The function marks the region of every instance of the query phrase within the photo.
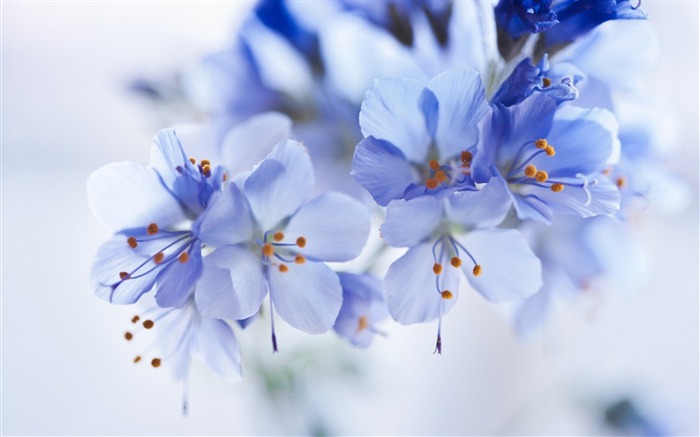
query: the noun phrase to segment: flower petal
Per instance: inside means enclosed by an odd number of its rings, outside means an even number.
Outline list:
[[[379,205],[386,206],[391,200],[403,198],[404,193],[409,185],[418,180],[418,176],[401,151],[390,143],[369,136],[357,145],[353,157],[351,174],[372,196]]]
[[[87,189],[88,203],[95,217],[105,226],[116,231],[142,226],[146,226],[151,223],[156,223],[160,226],[170,226],[186,219],[181,206],[177,199],[167,190],[157,172],[150,167],[128,162],[120,162],[107,165],[97,170],[90,175],[87,181]]]
[[[307,245],[297,250],[306,257],[316,260],[339,262],[351,260],[360,254],[365,244],[369,233],[370,222],[369,213],[366,206],[347,195],[334,192],[329,192],[317,197],[304,205],[293,215],[283,232],[294,241],[299,237],[304,236]]]
[[[472,70],[451,70],[438,75],[428,82],[427,87],[436,96],[438,103],[438,113],[435,134],[435,138],[441,162],[458,155],[463,151],[471,149],[477,143],[477,125],[490,109],[485,97],[485,91],[478,73]]]
[[[513,229],[493,229],[476,230],[456,238],[467,249],[481,267],[481,275],[475,276],[472,271],[473,265],[466,262],[462,263],[462,268],[472,286],[487,299],[493,302],[502,302],[525,298],[537,292],[542,285],[541,264],[520,232]]]
[[[488,183],[479,190],[475,191],[460,191],[452,193],[448,198],[446,205],[446,215],[451,222],[459,223],[467,227],[490,227],[499,225],[505,218],[510,208],[512,202],[503,179],[499,177],[492,177]]]
[[[316,334],[322,333],[331,328],[338,315],[342,302],[342,289],[337,275],[329,267],[322,263],[306,262],[302,264],[289,264],[287,271],[283,272],[272,265],[268,270],[270,293],[274,307],[280,316],[290,325],[307,333]]]
[[[563,191],[555,193],[548,189],[537,190],[537,196],[543,201],[547,203],[554,212],[565,214],[575,214],[585,218],[603,214],[608,215],[617,212],[620,208],[621,195],[617,187],[608,177],[600,174],[589,177],[582,177],[578,179],[573,179],[574,182],[584,184],[584,187],[571,186],[567,185]]]
[[[202,314],[207,317],[230,319],[234,320],[247,318],[257,313],[268,291],[260,254],[256,254],[241,246],[225,246],[216,250],[203,259],[203,272],[197,286],[195,297],[196,304]]]
[[[378,139],[387,141],[399,149],[411,162],[425,162],[432,138],[427,127],[423,109],[425,104],[424,87],[420,82],[410,79],[382,78],[375,79],[366,93],[362,105],[359,119],[362,132],[365,137],[372,135]]]
[[[436,319],[447,312],[455,304],[459,281],[459,270],[447,265],[440,275],[435,275],[433,268],[434,262],[430,243],[425,243],[410,249],[390,266],[385,278],[385,296],[389,312],[394,320],[400,323],[405,324],[428,322]],[[440,292],[448,289],[453,295],[451,299],[444,299]],[[438,278],[440,287],[436,289],[436,278]]]
[[[193,352],[208,365],[207,366],[224,379],[231,381],[239,380],[241,376],[241,358],[239,346],[232,329],[226,322],[216,319],[201,318],[194,342],[193,348]]]
[[[389,203],[385,222],[380,227],[381,236],[386,243],[394,247],[414,247],[429,237],[432,232],[440,225],[443,212],[442,200],[436,196],[427,195],[415,198],[409,201],[403,200],[395,200]]]
[[[226,190],[218,194],[213,200],[193,228],[197,230],[197,235],[207,246],[216,247],[235,244],[253,240],[254,224],[252,215],[247,199],[235,184],[231,183],[226,185]]]
[[[189,251],[189,256],[186,262],[173,261],[159,272],[156,279],[156,290],[155,299],[159,307],[163,308],[168,307],[180,307],[184,305],[194,290],[195,285],[202,271],[201,242],[195,241],[192,245]]]
[[[296,211],[307,197],[314,183],[313,171],[311,161],[307,151],[299,142],[288,140],[279,144],[259,165],[244,182],[244,191],[249,202],[254,216],[261,229],[266,230],[271,229],[281,221]]]

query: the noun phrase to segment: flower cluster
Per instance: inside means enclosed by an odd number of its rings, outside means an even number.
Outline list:
[[[162,328],[166,355],[152,358],[154,368],[171,360],[181,376],[191,353],[197,353],[218,373],[230,377],[240,376],[240,354],[233,332],[263,315],[269,319],[273,350],[278,351],[274,315],[299,330],[316,335],[332,329],[356,346],[369,345],[386,315],[403,324],[439,321],[435,352],[442,352],[441,321],[463,289],[473,289],[491,303],[515,302],[515,325],[523,334],[542,324],[554,295],[590,288],[602,277],[631,277],[616,270],[634,246],[625,220],[641,211],[652,182],[673,177],[664,176],[653,119],[630,117],[654,102],[639,101],[640,80],[653,64],[654,41],[640,8],[626,0],[501,0],[497,2],[364,1],[306,2],[263,0],[255,7],[229,50],[209,55],[189,80],[199,92],[192,96],[212,121],[196,130],[166,129],[157,134],[149,166],[127,163],[111,164],[93,173],[88,181],[88,201],[97,218],[116,233],[98,252],[91,275],[96,295],[112,303],[131,304],[152,293],[153,307],[131,321],[149,330],[165,322],[181,328]],[[359,256],[369,236],[383,240],[378,251],[362,258],[352,274],[340,264]],[[386,246],[407,250],[383,271],[375,260],[387,258]],[[370,232],[371,215],[383,218],[379,235]]]

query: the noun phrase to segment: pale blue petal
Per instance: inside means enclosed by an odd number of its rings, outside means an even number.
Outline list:
[[[259,226],[263,230],[269,230],[298,209],[309,194],[314,183],[312,164],[306,148],[296,141],[289,140],[278,145],[273,151],[250,175],[244,182],[244,191],[249,201],[253,213]]]
[[[474,265],[464,260],[462,268],[471,286],[491,302],[502,302],[526,298],[539,290],[542,285],[541,264],[539,260],[531,250],[526,240],[519,231],[512,229],[493,229],[476,230],[456,238],[469,251],[481,268],[481,274],[477,277],[472,272]]]
[[[354,153],[351,174],[373,197],[379,205],[386,206],[392,199],[402,199],[406,188],[418,179],[417,174],[401,151],[390,143],[369,136],[357,145]]]
[[[207,246],[216,247],[244,242],[253,240],[254,232],[254,222],[248,201],[235,184],[230,183],[225,186],[226,190],[213,197],[209,207],[199,219],[195,226],[198,236]]]
[[[177,178],[183,174],[198,174],[198,169],[189,160],[183,148],[179,138],[174,128],[167,128],[159,131],[154,138],[154,143],[151,149],[151,165],[160,175],[165,185],[172,189]]]
[[[187,262],[182,263],[177,260],[164,267],[158,274],[156,280],[155,298],[159,307],[181,307],[186,303],[194,290],[195,285],[202,271],[201,242],[196,241],[192,244]]]
[[[401,200],[396,200],[389,203],[385,222],[380,227],[381,236],[387,244],[396,247],[413,247],[430,237],[431,233],[440,225],[443,213],[443,200],[436,196],[420,196],[409,201]]]
[[[542,189],[538,190],[537,196],[549,205],[554,212],[565,214],[575,214],[584,217],[590,217],[598,215],[609,215],[619,211],[621,196],[617,187],[608,177],[598,174],[571,180],[577,183],[585,184],[585,187],[566,186],[562,192],[555,193],[548,189]]]
[[[249,170],[272,151],[273,147],[290,136],[292,123],[288,116],[277,112],[266,112],[252,117],[238,124],[227,133],[222,143],[221,150],[221,160],[220,164],[224,166],[231,176],[235,176],[241,172]]]
[[[440,289],[436,289],[436,276],[433,270],[434,260],[432,254],[432,244],[426,243],[412,248],[390,266],[385,278],[385,296],[389,312],[394,320],[400,323],[405,324],[428,322],[436,319],[449,311],[456,301],[459,282],[459,270],[447,265],[440,276]],[[452,299],[443,299],[440,291],[449,290],[453,295]]]
[[[422,163],[427,159],[428,148],[432,142],[432,138],[427,128],[424,113],[424,86],[420,82],[410,79],[383,78],[375,79],[365,95],[360,114],[360,124],[362,132],[365,137],[370,136],[389,142],[398,148],[410,161]]]
[[[235,381],[241,379],[241,358],[239,346],[232,329],[227,323],[221,320],[204,318],[200,318],[199,325],[193,345],[193,352],[212,370],[218,375],[223,378],[230,381]]]
[[[274,264],[268,270],[270,293],[275,310],[290,325],[305,332],[313,334],[323,333],[332,327],[341,307],[342,301],[342,289],[336,273],[323,263],[307,262],[301,264],[289,264],[287,272],[281,272]]]
[[[488,183],[479,190],[473,191],[468,190],[455,192],[450,195],[446,204],[446,215],[451,222],[459,223],[466,227],[490,227],[499,225],[505,218],[510,208],[512,202],[503,179],[499,177],[492,177]]]
[[[306,245],[302,248],[295,249],[307,257],[315,260],[339,262],[347,261],[356,257],[362,250],[365,244],[369,233],[370,221],[369,213],[366,206],[347,195],[334,192],[330,192],[317,197],[304,205],[292,217],[284,230],[287,240],[296,241],[298,237],[305,237]]]
[[[251,251],[247,247],[237,246],[225,246],[216,250],[204,258],[203,262],[204,268],[195,293],[195,299],[200,312],[207,317],[233,319],[231,320],[244,319],[257,313],[267,293],[267,283],[263,272],[262,255]]]
[[[150,167],[127,162],[109,164],[97,170],[90,175],[87,181],[87,191],[88,203],[95,217],[105,226],[116,231],[131,228],[144,227],[151,223],[156,223],[163,228],[180,222],[186,219],[182,207],[178,201],[164,186],[157,172]]]
[[[438,75],[428,82],[427,87],[436,96],[438,103],[438,114],[435,135],[440,161],[444,161],[455,156],[459,156],[462,151],[468,150],[475,146],[478,138],[477,125],[490,109],[485,97],[485,91],[478,73],[472,70],[451,70]]]

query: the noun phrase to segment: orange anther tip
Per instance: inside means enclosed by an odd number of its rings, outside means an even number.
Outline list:
[[[283,273],[287,272],[289,269],[287,265],[283,264],[279,265],[279,271]]]
[[[189,160],[192,164],[196,164],[196,162],[195,158],[191,157],[190,156]]]
[[[298,237],[296,241],[297,246],[301,248],[305,247],[306,243],[306,239],[303,237]]]
[[[548,180],[548,174],[547,172],[543,170],[538,170],[535,176],[536,181],[542,183]]]
[[[274,255],[274,250],[273,246],[269,243],[266,243],[262,248],[262,254],[267,257],[270,257]]]
[[[471,152],[467,151],[463,151],[462,153],[461,151],[461,161],[465,163],[469,162],[473,160],[473,156]]]
[[[141,356],[136,356],[133,360],[134,363],[137,363],[141,361]]]
[[[450,261],[451,265],[456,268],[460,267],[462,263],[462,260],[458,257],[452,257]]]
[[[429,161],[429,166],[431,169],[431,170],[435,171],[439,170],[440,166],[437,160],[432,159],[432,160]]]
[[[621,177],[618,177],[616,180],[616,184],[618,188],[622,188],[626,185],[626,181],[625,178]]]
[[[227,179],[227,174],[225,173],[223,173],[222,180],[224,183]]]
[[[475,265],[472,271],[473,275],[475,276],[479,276],[482,272],[482,267],[478,264],[476,265]]]
[[[439,183],[445,182],[448,178],[446,174],[443,170],[437,170],[435,174],[435,180]]]
[[[442,298],[448,300],[453,298],[453,294],[452,292],[448,290],[445,290],[441,292],[441,294]]]
[[[163,261],[164,257],[164,256],[163,252],[159,252],[154,255],[153,260],[155,264],[159,264]]]
[[[179,262],[182,263],[186,263],[189,259],[189,254],[186,252],[182,252],[178,258]]]
[[[537,174],[537,170],[535,166],[533,165],[527,165],[524,171],[525,175],[525,176],[530,178],[535,176]]]
[[[547,87],[551,86],[552,80],[546,77],[545,76],[542,80],[543,83],[543,87],[547,88]]]
[[[441,274],[443,269],[442,265],[438,263],[435,263],[433,266],[433,272],[437,275]]]
[[[153,328],[154,324],[153,320],[147,319],[142,324],[144,328],[149,329]]]
[[[210,165],[210,161],[206,159],[204,159],[200,161],[200,165],[204,166],[206,165]]]
[[[295,258],[295,263],[298,264],[303,264],[306,260],[304,256],[300,254],[297,254]]]
[[[207,177],[211,176],[211,169],[210,165],[207,164],[202,166],[202,173],[203,173],[205,177]]]
[[[433,178],[429,178],[426,182],[426,187],[431,190],[437,188],[438,184],[437,180]]]
[[[556,193],[560,192],[564,190],[564,185],[563,185],[559,183],[556,183],[552,185],[550,189],[554,192]]]
[[[133,338],[133,334],[130,332],[126,332],[124,335],[125,339],[128,341],[129,341]]]
[[[161,360],[158,358],[153,358],[151,362],[152,367],[157,368],[161,365]]]
[[[121,271],[119,274],[120,279],[125,280],[129,279],[130,278],[130,274],[127,272]]]
[[[547,156],[553,156],[557,153],[556,152],[553,146],[549,145],[545,148],[545,152]]]
[[[535,141],[535,146],[539,149],[546,149],[548,145],[548,143],[546,139],[539,139]]]
[[[131,320],[131,322],[135,324],[136,323],[140,320],[140,317],[137,315],[135,315]]]
[[[127,240],[128,245],[132,248],[136,248],[138,245],[138,243],[135,237],[129,237]]]
[[[152,223],[148,225],[147,230],[147,234],[152,235],[158,233],[159,229],[156,223]]]
[[[358,332],[360,332],[368,328],[369,326],[369,322],[367,316],[362,315],[358,319],[358,329],[357,327]]]
[[[284,238],[284,234],[281,232],[275,232],[273,235],[273,237],[274,241],[279,242],[283,240]]]

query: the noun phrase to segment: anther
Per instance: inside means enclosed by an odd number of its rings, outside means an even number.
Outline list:
[[[442,183],[446,181],[448,178],[446,174],[443,170],[437,170],[435,174],[435,179],[438,183]]]
[[[362,315],[358,319],[358,324],[357,331],[359,332],[363,331],[369,327],[369,322],[367,316]]]
[[[550,188],[553,192],[558,193],[564,190],[564,185],[563,185],[559,183],[554,183],[556,184],[552,184],[552,185]]]
[[[450,261],[450,263],[453,267],[457,268],[461,266],[462,262],[462,260],[458,257],[452,257]]]
[[[186,252],[182,252],[178,258],[178,259],[180,263],[185,263],[188,261],[189,257],[188,253]]]
[[[209,160],[205,159],[204,159],[200,161],[200,165],[202,166],[209,165],[211,164]]]
[[[153,320],[147,319],[142,324],[144,328],[149,329],[153,328],[154,324]]]
[[[266,243],[262,248],[262,254],[267,257],[270,257],[274,255],[274,250],[273,246],[269,243]]]
[[[131,321],[133,324],[137,323],[140,319],[141,318],[137,315],[135,315],[131,320]]]
[[[131,276],[130,275],[128,272],[123,271],[119,273],[119,275],[120,279],[125,280],[130,279]]]
[[[296,241],[296,245],[301,248],[304,248],[306,244],[306,239],[303,237],[298,237]]]
[[[431,159],[429,162],[429,166],[431,170],[436,171],[440,169],[440,166],[437,160]]]
[[[151,362],[152,367],[157,368],[161,365],[161,360],[158,358],[153,358]]]
[[[141,356],[139,356],[137,355],[133,360],[134,363],[137,363],[141,361]]]
[[[153,260],[155,264],[159,264],[163,261],[164,257],[164,256],[163,252],[159,252],[154,255]]]
[[[434,178],[429,178],[426,182],[426,187],[431,190],[437,188],[438,184],[438,181]]]
[[[555,155],[556,153],[556,152],[553,146],[549,145],[545,148],[545,151],[546,155],[551,157]]]
[[[126,332],[124,335],[125,339],[128,341],[129,341],[133,338],[133,334],[130,332]]]
[[[548,173],[547,172],[543,170],[538,170],[535,176],[535,180],[538,182],[542,183],[547,181],[548,177]]]
[[[548,143],[546,139],[539,139],[535,141],[535,146],[539,149],[546,149],[548,145]]]
[[[618,188],[622,188],[626,185],[626,181],[624,177],[618,177],[616,180],[616,184]]]
[[[525,171],[524,169],[525,176],[531,178],[535,176],[537,172],[537,170],[535,166],[530,164],[531,165],[526,166]]]
[[[278,231],[273,234],[273,237],[274,241],[279,242],[283,240],[284,239],[284,235],[283,233]]]
[[[128,245],[132,248],[136,248],[138,245],[138,243],[135,237],[129,237],[127,240]]]
[[[288,272],[289,269],[287,265],[283,264],[280,264],[279,266],[279,270],[281,273],[285,273]]]
[[[442,265],[438,263],[435,263],[433,267],[433,272],[437,275],[441,274],[443,269]]]
[[[202,166],[202,172],[205,177],[210,177],[211,175],[211,169],[210,165],[207,164]]]
[[[192,157],[190,157],[189,160],[192,164],[196,164],[196,160]]]
[[[547,78],[548,77],[543,77],[542,81],[543,83],[543,87],[547,88],[548,87],[552,84],[551,79]]]
[[[306,260],[304,256],[300,254],[297,254],[295,257],[295,263],[298,264],[303,264]]]
[[[473,275],[475,276],[479,276],[482,272],[482,267],[478,264],[476,264],[472,270]]]
[[[223,173],[222,178],[222,182],[225,182],[227,179],[227,174],[225,173]]]
[[[452,292],[448,290],[445,290],[441,292],[441,295],[443,299],[448,300],[453,298],[453,294]]]
[[[471,152],[467,151],[463,151],[462,153],[461,151],[461,161],[466,164],[467,163],[471,162],[473,160],[473,156]]]
[[[607,168],[603,170],[602,173],[603,174],[607,176],[608,174],[609,176],[612,171],[612,169],[611,168]]]
[[[157,233],[158,233],[159,229],[156,223],[152,223],[148,225],[147,230],[147,234],[149,235],[153,235]]]

